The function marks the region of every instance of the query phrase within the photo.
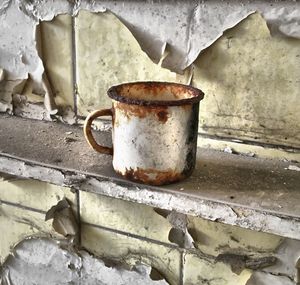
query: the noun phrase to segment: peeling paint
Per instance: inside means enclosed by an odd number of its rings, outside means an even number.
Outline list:
[[[163,62],[163,66],[179,71],[185,70],[198,56],[200,52],[212,44],[226,30],[236,25],[251,13],[258,11],[264,16],[273,35],[279,34],[300,39],[298,22],[300,14],[296,1],[269,1],[268,3],[260,1],[253,1],[245,3],[242,1],[230,2],[218,1],[214,2],[204,1],[197,3],[190,1],[183,3],[182,1],[162,2],[156,5],[150,3],[126,2],[118,5],[113,1],[53,1],[50,6],[46,1],[28,1],[12,0],[3,2],[0,8],[1,16],[5,12],[8,16],[6,20],[15,19],[8,13],[17,12],[21,23],[19,31],[20,35],[25,32],[23,40],[29,40],[26,52],[27,61],[31,62],[29,67],[32,71],[42,66],[36,51],[33,36],[26,33],[34,31],[35,26],[39,20],[50,21],[57,15],[67,13],[71,15],[76,15],[78,11],[84,9],[94,12],[102,12],[109,10],[118,16],[128,27],[140,43],[144,51],[157,63],[161,59],[167,43],[170,48],[169,53]],[[4,69],[9,68],[10,74],[16,78],[20,78],[29,72],[29,68],[24,67],[17,72],[16,65],[9,66],[0,60],[0,64]],[[14,41],[14,46],[6,46],[4,50],[7,51],[11,48],[16,51],[11,54],[17,55],[25,43],[21,41]],[[2,35],[6,37],[15,37],[14,33]],[[42,69],[37,73],[41,76]],[[22,66],[20,59],[18,66]],[[166,24],[161,25],[162,21]]]
[[[121,265],[112,267],[106,266],[102,260],[92,256],[88,252],[81,250],[79,251],[58,240],[41,238],[27,239],[21,242],[14,248],[12,253],[3,265],[2,273],[0,277],[0,283],[7,281],[14,285],[23,284],[43,284],[47,285],[60,284],[90,284],[119,285],[126,284],[165,285],[169,284],[164,280],[153,281],[150,276],[151,271],[151,267],[141,264],[137,264],[131,271]]]
[[[177,72],[181,72],[187,68],[198,56],[200,52],[208,47],[221,36],[224,31],[236,25],[249,15],[257,11],[263,15],[267,22],[271,30],[273,35],[284,35],[299,38],[299,32],[298,23],[300,16],[300,12],[297,2],[293,1],[270,1],[266,2],[262,1],[250,1],[246,2],[242,1],[202,1],[198,2],[190,1],[174,1],[170,2],[166,1],[161,1],[156,6],[152,3],[134,2],[125,2],[121,5],[117,5],[118,2],[111,1],[91,2],[81,1],[81,8],[91,10],[102,11],[106,9],[110,10],[120,18],[130,30],[136,38],[145,52],[149,55],[151,59],[158,63],[161,58],[167,42],[169,46],[169,53],[162,63],[162,66]]]
[[[71,206],[67,200],[65,199],[59,201],[56,205],[51,207],[47,212],[45,217],[45,221],[52,219],[53,219],[52,225],[55,231],[64,236],[73,239],[77,242],[79,241],[75,239],[78,238],[79,230],[78,223],[72,211]]]
[[[49,6],[46,1],[28,1],[12,0],[3,2],[1,7],[0,20],[3,27],[14,26],[17,32],[12,33],[6,28],[1,35],[1,46],[0,67],[7,73],[7,80],[25,80],[30,76],[33,81],[35,94],[45,94],[44,103],[49,114],[45,114],[40,105],[36,106],[30,103],[29,97],[25,109],[24,104],[19,107],[16,102],[12,104],[10,91],[0,95],[0,110],[12,113],[13,105],[18,115],[40,119],[53,120],[58,119],[68,123],[75,123],[76,106],[73,106],[73,94],[77,92],[71,79],[72,65],[68,60],[72,60],[71,26],[71,15],[91,12],[96,13],[109,14],[108,10],[118,18],[124,29],[124,25],[129,29],[128,35],[138,42],[138,51],[142,54],[140,47],[147,53],[146,58],[150,57],[154,62],[159,63],[156,67],[165,67],[178,72],[184,72],[188,73],[181,79],[175,73],[172,80],[189,82],[193,76],[193,66],[196,59],[201,52],[209,47],[229,29],[235,26],[255,12],[260,13],[267,24],[268,33],[277,38],[290,37],[289,41],[299,38],[299,25],[300,11],[296,1],[253,1],[245,3],[241,1],[228,2],[222,1],[202,1],[197,3],[190,1],[183,3],[179,1],[162,1],[156,4],[137,2],[128,2],[120,3],[112,1],[53,1]],[[61,60],[57,55],[57,50],[62,51],[58,42],[49,37],[44,36],[43,46],[49,49],[41,48],[39,41],[39,26],[49,27],[48,31],[62,31],[65,26],[59,21],[63,18],[69,18],[69,28],[64,31],[64,47],[69,47],[69,51],[65,54],[63,67],[67,70],[55,69],[50,71],[46,61]],[[99,96],[97,92],[92,97],[90,90],[83,88],[78,101],[78,106],[84,101],[90,101],[86,98],[91,96],[90,103],[82,107],[81,114],[86,115],[86,112],[94,108]],[[290,140],[295,146],[297,139],[295,131],[295,139],[290,132],[288,136],[280,134],[280,144],[289,145]],[[261,131],[270,133],[270,141],[275,141],[273,132],[277,131],[273,125],[279,120],[269,119],[267,129]],[[247,124],[253,125],[260,130],[259,120],[247,120]],[[58,86],[69,86],[63,92],[56,90]],[[166,77],[159,71],[156,75],[164,81]],[[65,84],[58,78],[64,73]],[[15,15],[19,18],[20,22],[14,23]],[[282,127],[280,132],[286,132],[287,128]],[[128,80],[132,77],[126,79],[120,77],[119,81]],[[289,122],[298,121],[289,119]],[[106,85],[101,92],[106,90]],[[284,124],[282,119],[279,124]],[[256,136],[251,134],[251,139]],[[226,122],[230,119],[224,118]],[[226,123],[229,129],[230,124]]]
[[[235,27],[225,32],[223,36],[198,57],[194,64],[194,74],[192,84],[204,91],[206,95],[201,104],[199,133],[226,138],[237,138],[249,144],[253,142],[267,144],[278,148],[283,145],[287,151],[289,147],[299,149],[299,130],[300,113],[298,109],[300,102],[300,83],[298,79],[300,75],[299,39],[285,39],[277,37],[272,37],[265,21],[260,14],[254,13]]]
[[[194,243],[194,241],[192,237],[188,231],[187,224],[188,226],[188,220],[186,215],[181,213],[178,213],[174,211],[169,212],[169,210],[166,214],[166,210],[160,209],[155,209],[156,212],[164,217],[169,221],[172,226],[172,227],[169,232],[168,238],[170,242],[176,243],[180,247],[188,249],[195,248]]]

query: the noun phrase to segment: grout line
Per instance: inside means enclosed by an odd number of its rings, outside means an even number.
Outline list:
[[[182,250],[180,254],[181,254],[180,263],[179,279],[179,284],[182,285],[184,284],[184,266],[185,254],[185,250]]]
[[[89,223],[85,222],[82,222],[82,224],[98,228],[103,230],[106,231],[122,235],[132,238],[144,241],[153,243],[158,245],[162,245],[163,246],[181,251],[181,247],[180,249],[177,245],[170,244],[156,240],[150,238],[144,237],[134,234],[122,231],[115,229],[110,228],[99,225]]]
[[[76,197],[77,209],[77,213],[78,229],[78,244],[81,245],[81,221],[80,204],[80,195],[79,191],[81,190],[75,190],[76,192]]]
[[[78,116],[77,97],[78,93],[77,82],[77,62],[76,45],[76,41],[75,37],[76,35],[75,24],[76,26],[75,16],[72,16],[72,48],[72,65],[73,89],[73,100],[74,106],[75,120],[77,125]]]
[[[46,214],[46,211],[41,210],[26,206],[20,204],[7,201],[3,200],[0,200],[0,205],[1,203],[3,204],[16,207],[21,209],[30,211],[35,212],[42,214]]]

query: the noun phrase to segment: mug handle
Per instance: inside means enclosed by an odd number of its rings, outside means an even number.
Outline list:
[[[113,155],[113,148],[99,145],[94,138],[92,133],[92,129],[91,126],[94,119],[101,116],[113,116],[113,114],[112,109],[104,109],[102,110],[97,110],[89,114],[86,119],[84,123],[84,134],[87,141],[91,147],[95,150],[100,153],[105,154]]]

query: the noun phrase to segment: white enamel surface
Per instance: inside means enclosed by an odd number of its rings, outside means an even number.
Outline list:
[[[149,113],[146,117],[142,118],[132,116],[128,119],[121,110],[116,108],[115,119],[118,123],[114,126],[113,135],[114,152],[113,163],[114,169],[119,171],[124,174],[126,170],[139,168],[146,169],[155,169],[161,171],[168,171],[172,170],[180,174],[185,167],[186,158],[189,148],[186,144],[189,122],[191,114],[191,108],[186,109],[178,106],[174,106],[167,109],[168,115],[168,120],[164,123],[159,121],[157,117],[154,113]]]

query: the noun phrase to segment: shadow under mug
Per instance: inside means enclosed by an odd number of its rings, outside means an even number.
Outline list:
[[[198,127],[199,103],[204,95],[201,90],[182,84],[162,82],[133,82],[110,87],[107,93],[112,100],[112,108],[94,111],[85,119],[84,130],[85,138],[93,149],[101,153],[113,155],[113,167],[115,171],[130,180],[153,185],[161,185],[176,182],[190,176],[195,166],[196,158]],[[112,116],[112,134],[113,148],[99,145],[93,137],[91,127],[93,120],[99,116]]]

